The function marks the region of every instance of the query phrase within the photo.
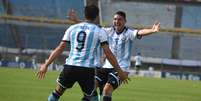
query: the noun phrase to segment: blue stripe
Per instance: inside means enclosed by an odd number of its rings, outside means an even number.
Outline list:
[[[94,62],[95,64],[94,60],[96,59],[93,59],[97,57],[95,55],[93,51],[93,55],[92,53],[93,58],[90,59],[90,64],[88,65],[93,66],[95,65]],[[93,32],[91,33],[92,35],[89,42],[90,44],[88,47],[92,46],[92,42],[95,40],[93,40],[94,38],[94,34],[96,33]],[[94,51],[97,51],[97,46],[95,46],[95,50]],[[93,27],[93,29],[94,31],[96,27]],[[89,56],[88,55],[88,57],[89,57]]]
[[[67,63],[70,64],[71,64],[70,62],[71,58],[72,59],[76,57],[72,57],[76,55],[72,53],[74,53],[73,50],[75,46],[73,45],[75,45],[76,35],[76,31],[74,31],[70,33],[72,37],[71,38],[71,48],[70,52]],[[73,63],[71,63],[74,64],[74,60]],[[77,27],[76,26],[76,28],[77,28]]]
[[[96,57],[97,60],[94,59],[94,64],[96,61],[97,63],[98,61],[97,66],[100,66],[100,58],[102,54],[100,42],[99,40],[96,44],[95,49],[97,50],[94,50],[93,54],[97,56],[93,56]]]
[[[124,59],[122,60],[124,60],[122,64],[125,69],[128,69],[130,64],[130,60],[132,49],[132,40],[128,40],[127,44],[128,42],[127,46],[128,44],[128,49],[124,49],[126,50],[125,56],[123,56]]]
[[[130,59],[132,54],[132,50],[133,42],[132,40],[129,40],[129,46],[128,44],[129,48],[128,53],[129,53],[127,59],[127,64],[126,62],[127,66],[127,70],[130,66]]]
[[[109,38],[108,36],[109,43],[109,47],[110,49],[113,53],[114,55],[114,48],[113,50],[112,45],[116,43],[113,43],[113,41],[112,37],[114,36],[110,36]]]
[[[87,59],[91,56],[89,55],[92,55],[93,59],[94,58],[93,54],[91,54],[90,53],[91,47],[94,40],[93,41],[94,33],[95,32],[90,32],[87,40],[86,53],[84,56],[84,60],[89,60]],[[85,65],[86,63],[85,62],[87,61],[83,61],[82,60],[81,65]],[[92,30],[95,30],[95,28],[94,26]],[[90,59],[90,64],[88,65],[91,65],[91,61]]]
[[[122,42],[121,45],[121,50],[120,48],[121,52],[120,50],[121,54],[120,52],[120,58],[124,57],[125,53],[125,49],[126,51],[125,46],[125,42]]]
[[[133,41],[131,40],[129,40],[129,45],[128,43],[129,48],[128,53],[129,53],[128,56],[128,60],[129,62],[132,54],[130,53],[132,53],[132,49]]]

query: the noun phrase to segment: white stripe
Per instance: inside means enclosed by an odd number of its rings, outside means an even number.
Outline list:
[[[100,81],[101,83],[102,80],[97,76],[95,76],[96,80],[97,78],[99,82]]]
[[[63,86],[60,82],[59,84],[59,80],[58,77],[56,81],[61,87],[65,88],[67,87]]]
[[[96,82],[94,77],[94,88],[91,93],[90,95],[89,93],[89,95],[84,92],[83,93],[88,96],[92,96],[92,95],[96,89]]]
[[[112,73],[108,73],[115,78],[118,84],[119,85],[120,85],[119,78],[115,75]]]

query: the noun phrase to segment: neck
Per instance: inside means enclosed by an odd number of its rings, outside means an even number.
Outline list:
[[[93,23],[93,21],[88,20],[84,20],[86,21],[84,22]]]
[[[121,34],[125,29],[127,27],[124,27],[120,30],[115,29],[115,30],[117,34]]]

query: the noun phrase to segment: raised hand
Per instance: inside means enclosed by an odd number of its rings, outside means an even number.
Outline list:
[[[154,25],[152,27],[153,32],[159,32],[160,28],[160,22],[158,22],[154,23]]]

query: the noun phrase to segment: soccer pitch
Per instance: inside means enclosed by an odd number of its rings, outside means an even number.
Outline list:
[[[176,80],[161,79],[133,77],[129,83],[130,84],[124,85],[123,85],[113,93],[113,101],[201,101],[201,82],[199,81]],[[4,68],[0,67],[0,100],[3,101],[46,101],[47,98],[50,93],[55,87],[56,81],[55,81],[59,73],[60,72],[52,71],[48,71],[44,80],[38,80],[35,76],[36,71],[34,70],[28,69]],[[81,90],[80,89],[78,85],[77,84],[71,89],[66,91],[63,96],[62,96],[60,101],[79,101],[82,96]]]

